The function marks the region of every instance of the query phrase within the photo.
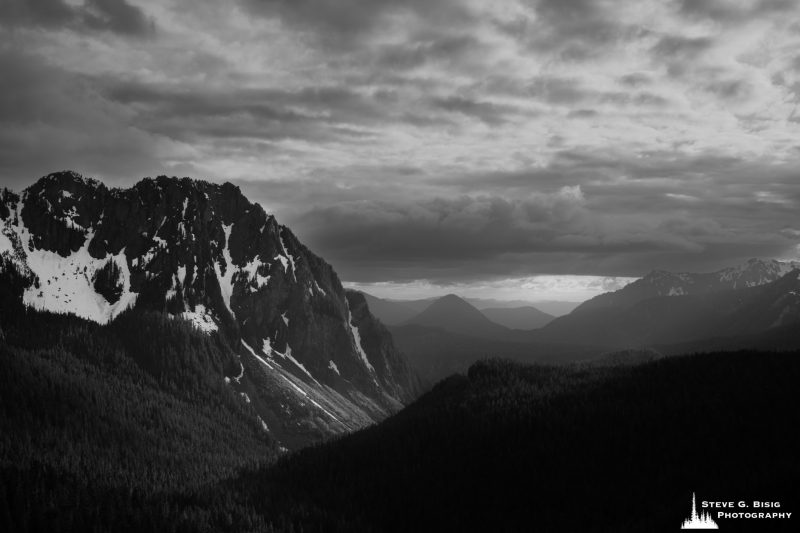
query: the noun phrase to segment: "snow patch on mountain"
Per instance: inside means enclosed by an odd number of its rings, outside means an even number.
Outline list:
[[[252,347],[250,347],[243,339],[241,342],[242,344],[251,355],[268,368],[273,369],[272,365],[265,360],[263,358],[256,354]]]
[[[338,375],[341,375],[338,368],[336,364],[331,360],[330,362],[329,360],[328,368],[334,372]]]
[[[315,288],[317,292],[321,293],[323,296],[327,296],[327,294],[319,285],[316,280],[316,279],[313,280],[314,288]]]
[[[223,229],[225,234],[225,244],[223,248],[223,257],[226,263],[225,273],[222,273],[219,261],[215,261],[214,265],[223,299],[225,305],[231,316],[235,317],[231,307],[231,297],[233,293],[233,285],[234,267],[229,248],[230,242],[230,236],[233,225],[223,225]]]
[[[347,305],[347,324],[356,350],[365,366],[374,374],[375,370],[369,361],[365,351],[361,343],[361,338],[359,330],[353,323],[352,315],[348,303]]]
[[[27,244],[32,239],[29,231],[21,222],[21,203],[15,216],[20,223],[16,225],[9,225],[8,230],[13,231],[21,245],[18,251],[28,270],[37,277],[37,282],[26,289],[23,295],[23,303],[34,308],[60,313],[70,313],[100,323],[107,323],[123,311],[135,304],[138,294],[130,291],[130,272],[124,247],[117,255],[96,259],[89,254],[88,249],[94,237],[94,230],[89,230],[86,234],[83,245],[79,250],[64,257],[55,252],[38,249],[31,249]],[[109,259],[117,265],[122,292],[120,298],[112,305],[94,289],[94,275],[105,266]],[[6,236],[6,241],[11,245],[11,240]]]
[[[0,230],[0,255],[9,254],[9,258],[14,251],[14,247],[13,244],[9,238],[4,233],[5,229],[3,227],[1,232]]]
[[[288,272],[288,267],[289,263],[287,258],[284,256],[279,254],[274,257],[273,260],[278,260],[282,264],[285,273]]]
[[[292,268],[292,274],[294,282],[297,282],[296,273],[296,269],[295,260],[293,256],[289,253],[284,241],[283,232],[282,228],[279,233],[280,241],[281,246],[283,250],[283,252]],[[284,263],[284,269],[286,266]]]
[[[239,375],[234,377],[233,380],[237,382],[238,383],[240,383],[240,381],[244,375],[244,370],[245,372],[244,366],[241,361],[241,359],[239,356],[240,371]]]
[[[247,274],[247,278],[246,278],[250,285],[248,285],[248,292],[254,292],[268,285],[270,279],[270,275],[262,275],[259,271],[264,269],[269,266],[261,261],[260,257],[256,257],[251,261],[239,269],[241,273]]]
[[[206,308],[203,304],[199,304],[195,306],[194,311],[187,311],[180,313],[180,317],[189,321],[199,330],[207,334],[218,331],[218,326],[210,312]]]
[[[268,357],[272,357],[273,351],[272,347],[271,346],[271,339],[268,337],[263,340],[263,345],[262,349],[264,354]]]
[[[253,357],[264,365],[267,369],[278,372],[278,373],[285,383],[289,385],[294,391],[310,402],[316,407],[322,411],[335,421],[341,423],[339,419],[324,407],[308,393],[312,392],[312,388],[307,391],[301,387],[302,382],[297,383],[294,381],[296,378],[284,371],[277,369],[260,356],[244,341],[242,341],[243,346],[250,352]],[[327,391],[332,389],[326,387]]]

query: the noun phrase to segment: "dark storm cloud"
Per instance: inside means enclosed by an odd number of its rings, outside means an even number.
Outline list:
[[[512,118],[521,114],[521,110],[514,106],[497,104],[460,96],[452,96],[444,98],[437,98],[432,101],[433,106],[448,112],[461,114],[470,117],[476,118],[490,126],[503,124]]]
[[[546,75],[538,75],[527,78],[515,78],[507,76],[493,76],[479,82],[473,87],[491,93],[535,101],[554,106],[574,107],[579,106],[576,110],[592,104],[611,104],[616,106],[663,107],[670,105],[671,101],[667,98],[649,91],[637,90],[617,91],[599,90],[588,85],[578,77],[569,77]]]
[[[719,80],[713,81],[704,85],[705,90],[709,91],[715,95],[725,99],[738,99],[748,97],[752,92],[752,88],[747,80],[739,79],[730,79],[726,80]]]
[[[416,68],[429,63],[463,61],[482,53],[485,49],[485,45],[472,35],[462,33],[446,34],[439,32],[427,32],[408,41],[397,44],[384,45],[378,48],[376,54],[378,67],[393,70],[406,70]]]
[[[684,183],[706,187],[734,180],[737,175],[746,180],[749,173],[764,173],[758,166],[748,167],[741,158],[727,156],[705,155],[690,157],[678,157],[668,152],[648,152],[642,157],[625,157],[614,151],[596,152],[567,148],[554,153],[550,162],[546,166],[510,171],[477,172],[446,176],[429,177],[428,182],[438,184],[464,193],[477,190],[500,194],[505,190],[516,196],[522,191],[535,191],[551,193],[564,186],[565,182],[580,186],[584,189],[601,186],[609,182],[617,182],[611,196],[635,201],[640,197],[618,183],[620,177],[650,187],[658,180],[670,180],[658,193],[675,192],[675,188]],[[772,171],[771,185],[779,184],[780,178]],[[649,203],[645,201],[641,203],[646,210]]]
[[[624,85],[635,88],[648,85],[652,83],[652,77],[644,73],[638,72],[633,73],[624,75],[618,80]]]
[[[777,14],[797,9],[797,3],[793,0],[756,0],[748,2],[731,2],[727,0],[679,0],[679,9],[684,15],[692,19],[703,18],[725,23],[751,20],[762,15]]]
[[[473,281],[485,276],[548,274],[556,273],[641,276],[654,267],[702,271],[735,264],[752,257],[780,257],[796,244],[795,213],[800,201],[795,166],[771,167],[733,158],[702,157],[683,159],[655,153],[646,161],[565,152],[551,167],[526,172],[483,174],[451,180],[427,181],[449,187],[451,191],[483,189],[485,193],[416,200],[398,193],[392,201],[370,200],[375,192],[348,188],[336,195],[330,183],[317,183],[331,194],[317,196],[322,202],[305,213],[284,214],[284,218],[313,248],[330,258],[348,279],[367,282],[380,280],[402,282],[422,278],[438,281]]]
[[[343,141],[371,137],[371,128],[382,128],[391,122],[438,129],[455,123],[447,115],[459,115],[493,126],[503,124],[525,113],[515,106],[484,101],[466,96],[455,95],[418,100],[419,112],[406,112],[397,93],[392,91],[356,90],[340,86],[310,87],[295,90],[227,88],[223,90],[194,87],[178,87],[121,83],[110,83],[104,93],[109,100],[123,104],[138,114],[137,124],[150,131],[167,135],[173,138],[214,137],[252,137],[266,139],[281,139],[292,138],[318,142]]]
[[[457,0],[242,0],[245,6],[253,13],[279,19],[325,45],[351,48],[392,22],[392,17],[412,17],[427,25],[444,28],[451,27],[461,27],[472,24],[475,20],[475,16],[464,2]]]
[[[689,59],[709,49],[713,44],[713,39],[706,37],[689,38],[680,36],[671,35],[662,37],[652,49],[653,53],[658,57],[672,59],[676,58],[683,59]]]
[[[5,0],[0,6],[0,25],[11,26],[40,26],[46,28],[66,27],[78,30],[89,30],[108,31],[124,35],[145,36],[152,34],[155,30],[155,24],[152,18],[148,17],[141,8],[132,5],[125,0],[86,0],[83,4],[75,6],[60,0]]]
[[[371,95],[338,86],[304,88],[295,90],[226,88],[222,89],[208,89],[200,87],[149,85],[118,83],[109,85],[105,92],[108,98],[136,111],[138,124],[150,131],[162,133],[173,138],[220,137],[251,137],[265,139],[281,139],[292,138],[320,142],[342,140],[370,135],[366,132],[341,127],[346,124],[366,128],[390,119],[390,115],[382,104]]]
[[[311,244],[331,258],[349,279],[375,282],[375,272],[385,275],[385,265],[403,265],[394,271],[393,281],[406,281],[422,277],[438,281],[471,281],[484,275],[545,274],[556,272],[578,274],[641,275],[652,267],[654,258],[675,263],[680,257],[686,269],[686,254],[695,255],[695,263],[718,261],[732,253],[736,256],[781,251],[790,239],[768,238],[756,231],[747,236],[728,237],[724,228],[709,218],[686,219],[680,211],[655,223],[652,212],[676,206],[652,205],[649,213],[631,213],[620,218],[617,223],[584,204],[578,195],[568,192],[560,195],[520,200],[491,197],[437,199],[417,204],[391,204],[372,202],[345,203],[312,211],[294,226]],[[737,250],[732,247],[735,242],[742,247]],[[563,262],[571,257],[569,268]]]
[[[516,39],[532,51],[554,54],[566,61],[584,61],[603,54],[608,48],[645,31],[642,27],[628,27],[620,23],[617,10],[625,7],[627,0],[605,3],[588,0],[528,0],[522,3],[529,8],[529,16],[522,16],[510,21],[496,22],[497,26],[508,35]]]
[[[61,169],[77,169],[87,172],[98,172],[111,182],[125,175],[139,176],[144,169],[153,167],[154,157],[163,141],[131,128],[120,128],[119,124],[125,112],[105,101],[95,88],[92,80],[51,65],[43,58],[30,54],[0,50],[0,69],[5,79],[0,85],[0,174],[3,184],[18,189],[28,185],[39,176]]]

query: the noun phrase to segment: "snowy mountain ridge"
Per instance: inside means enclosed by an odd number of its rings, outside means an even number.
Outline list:
[[[759,286],[776,281],[792,271],[800,268],[800,262],[790,261],[766,260],[753,258],[740,265],[726,268],[710,273],[694,273],[684,272],[676,273],[663,270],[655,270],[643,277],[616,291],[602,294],[583,303],[573,311],[579,313],[586,310],[607,307],[627,307],[648,299],[666,296],[676,296],[711,293],[728,290],[736,290]]]
[[[109,189],[100,182],[68,171],[47,175],[19,194],[0,189],[0,276],[13,273],[18,281],[18,294],[26,306],[59,313],[70,313],[103,324],[130,308],[158,311],[189,320],[206,335],[217,332],[234,341],[244,370],[275,376],[269,381],[263,375],[227,380],[263,409],[267,426],[300,424],[323,435],[353,429],[384,417],[415,397],[419,382],[385,329],[372,317],[361,295],[345,291],[331,266],[303,246],[289,229],[244,197],[238,187],[172,177],[147,178],[128,189]],[[305,419],[286,413],[293,406],[305,408]]]

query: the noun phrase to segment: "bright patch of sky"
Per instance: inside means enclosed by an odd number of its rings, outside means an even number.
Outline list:
[[[468,283],[443,286],[423,281],[412,281],[403,283],[387,282],[365,283],[344,283],[349,288],[365,292],[381,298],[390,299],[422,299],[454,293],[467,298],[479,298],[505,300],[518,300],[534,302],[551,301],[582,302],[599,294],[620,289],[637,278],[585,276],[563,276],[544,275],[482,283]]]

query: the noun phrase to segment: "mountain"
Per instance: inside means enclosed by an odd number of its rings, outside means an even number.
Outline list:
[[[428,298],[412,300],[390,300],[388,301],[399,303],[409,308],[413,309],[417,314],[420,313],[429,307],[432,303],[438,299],[437,297],[432,297]]]
[[[491,321],[480,311],[458,296],[453,294],[449,294],[436,300],[423,311],[411,319],[406,321],[404,325],[411,325],[438,328],[454,333],[483,338],[503,338],[509,336],[509,329]]]
[[[480,309],[481,313],[493,322],[511,329],[529,330],[542,327],[554,319],[554,316],[543,312],[536,308],[531,306],[523,306],[525,307],[505,308],[490,308]]]
[[[385,324],[390,326],[404,323],[419,313],[413,306],[406,304],[402,301],[387,300],[373,296],[367,293],[362,293],[367,303],[372,314]]]
[[[158,312],[177,320],[187,320],[207,335],[221,337],[235,354],[237,365],[226,369],[225,382],[249,402],[270,429],[286,445],[296,445],[362,427],[394,413],[418,394],[419,382],[387,332],[370,313],[363,296],[344,289],[332,267],[301,244],[292,232],[243,196],[238,187],[163,176],[145,179],[128,189],[114,189],[70,171],[48,174],[19,194],[3,189],[0,193],[0,280],[5,307],[10,300],[43,311],[73,314],[100,324],[110,324],[128,309]]]
[[[616,291],[599,295],[585,302],[576,308],[574,312],[581,312],[589,309],[629,307],[637,303],[651,298],[667,296],[695,295],[730,290],[735,290],[762,285],[777,280],[794,269],[800,268],[800,262],[782,262],[775,260],[762,260],[753,258],[741,265],[727,268],[711,273],[676,273],[660,270],[654,270],[642,278]]]
[[[437,299],[415,317],[402,324],[390,327],[392,336],[400,350],[406,354],[412,366],[429,385],[454,373],[464,373],[474,362],[491,357],[501,357],[529,363],[534,362],[551,363],[566,362],[595,357],[600,352],[579,342],[552,342],[535,338],[535,323],[547,323],[554,318],[533,308],[511,309],[502,308],[489,311],[507,322],[507,326],[496,323],[469,303],[456,295],[451,294]],[[511,329],[511,325],[528,326],[532,320],[534,325],[523,329]]]
[[[604,307],[590,305],[577,309],[569,315],[556,319],[540,330],[533,332],[538,340],[550,342],[566,342],[614,348],[619,348],[686,343],[719,337],[729,337],[754,334],[785,325],[800,324],[800,270],[791,270],[780,278],[764,284],[737,285],[738,289],[701,289],[681,295],[651,297],[639,300],[633,292],[627,295],[611,294],[605,301],[614,303]],[[626,306],[624,297],[633,303]]]
[[[567,302],[541,302],[541,305],[553,310],[545,312],[525,301],[506,301],[491,299],[464,298],[462,299],[480,311],[493,322],[512,329],[532,329],[541,327],[554,318],[572,311],[579,304]],[[370,311],[385,324],[389,326],[396,326],[406,323],[416,315],[426,310],[437,298],[417,300],[395,300],[379,298],[369,294],[363,293],[369,305]]]
[[[800,323],[796,322],[789,323],[769,328],[759,332],[724,336],[719,336],[684,342],[668,344],[658,344],[653,346],[654,350],[665,355],[675,355],[721,351],[758,350],[787,351],[800,350]]]
[[[526,307],[531,306],[553,316],[561,316],[569,313],[581,304],[578,302],[557,301],[543,300],[532,301],[522,300],[504,300],[480,298],[465,298],[465,300],[478,309],[483,310],[489,308],[505,308]]]

